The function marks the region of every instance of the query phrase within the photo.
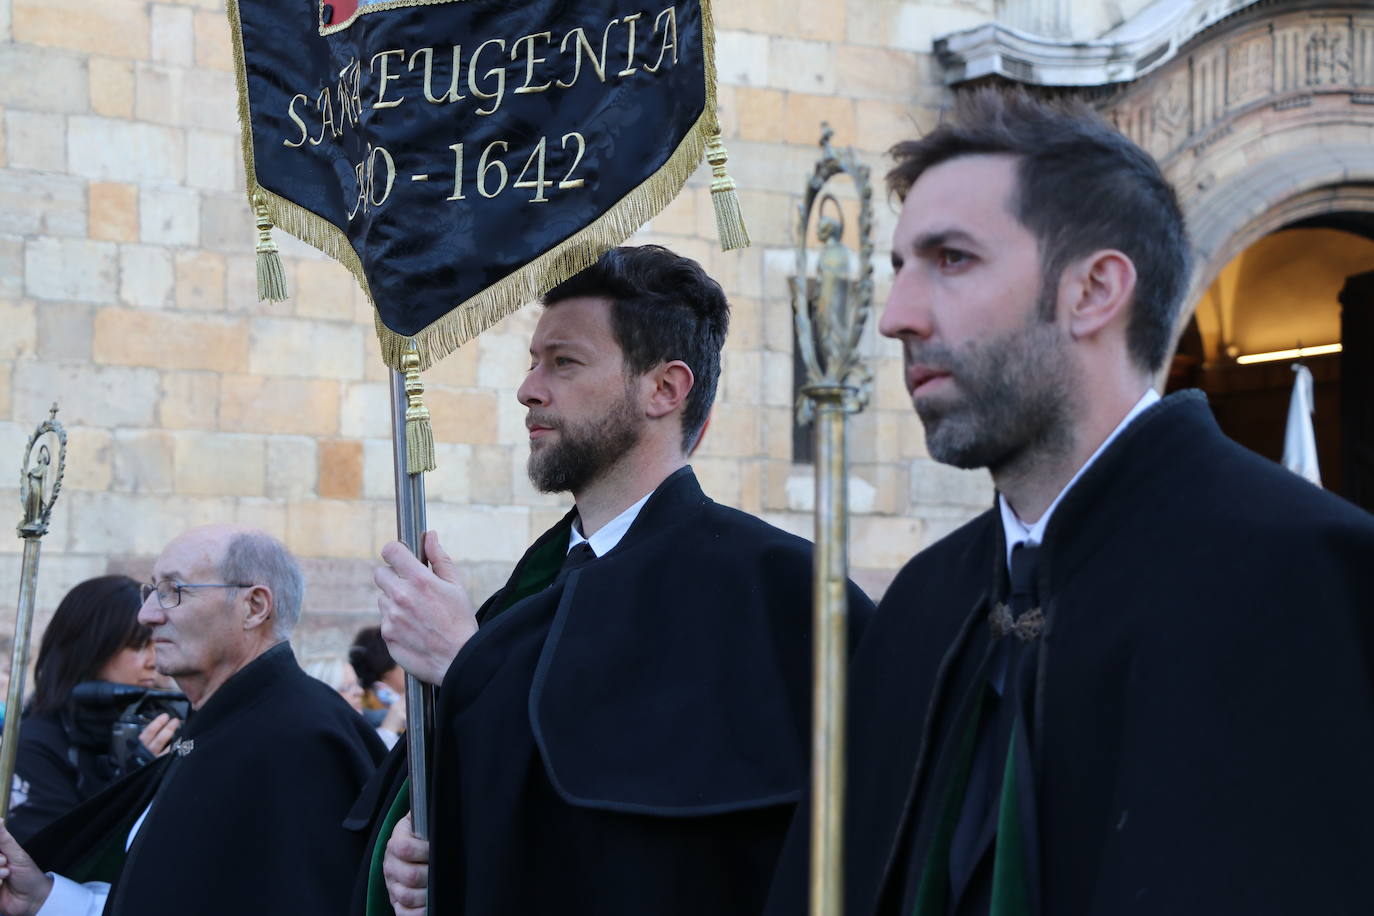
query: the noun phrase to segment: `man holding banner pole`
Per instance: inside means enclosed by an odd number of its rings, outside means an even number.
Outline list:
[[[397,543],[387,545],[377,574],[384,635],[398,663],[439,690],[429,845],[413,839],[404,820],[393,833],[382,868],[388,899],[399,914],[436,914],[753,914],[760,910],[771,883],[777,850],[805,784],[809,727],[811,545],[704,496],[687,463],[713,400],[728,315],[724,294],[695,262],[655,246],[617,249],[549,294],[531,345],[531,369],[516,395],[528,410],[531,478],[542,491],[573,493],[576,508],[532,545],[504,587],[474,612],[454,566],[432,531],[425,543],[432,571]],[[852,583],[848,595],[855,618],[865,620],[872,606]]]

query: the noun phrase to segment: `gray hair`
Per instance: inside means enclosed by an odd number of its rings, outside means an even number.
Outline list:
[[[267,586],[273,595],[274,611],[273,633],[282,640],[288,638],[299,620],[304,590],[303,574],[296,560],[278,540],[260,532],[236,533],[230,541],[220,565],[220,571],[226,583],[244,583]]]

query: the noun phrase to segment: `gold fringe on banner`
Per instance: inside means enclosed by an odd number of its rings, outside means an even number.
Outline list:
[[[407,447],[407,473],[413,475],[434,470],[436,466],[435,447],[429,412],[422,399],[424,387],[420,375],[420,360],[417,348],[413,340],[401,359],[407,403],[405,418],[405,428]]]
[[[361,260],[344,231],[325,219],[259,185],[256,173],[241,26],[237,0],[227,0],[236,74],[242,145],[250,202],[261,199],[273,224],[345,264],[374,305],[374,321],[385,364],[404,372],[402,361],[412,342],[418,350],[419,370],[424,370],[505,317],[538,298],[549,289],[595,263],[604,252],[624,241],[668,205],[703,160],[709,138],[720,133],[717,108],[714,25],[709,0],[701,0],[705,59],[705,102],[701,114],[663,166],[582,230],[473,297],[455,304],[449,312],[413,335],[402,335],[385,326],[376,310]],[[735,214],[730,223],[748,243],[734,194]]]
[[[256,246],[256,266],[258,297],[259,301],[284,301],[288,295],[284,270],[277,247],[271,236],[272,223],[265,204],[260,195],[255,195],[254,200],[258,238]]]

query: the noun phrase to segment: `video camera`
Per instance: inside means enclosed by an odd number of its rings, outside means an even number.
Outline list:
[[[164,713],[185,722],[191,705],[183,693],[102,681],[86,681],[73,688],[71,699],[75,705],[105,718],[111,718],[109,754],[118,772],[126,773],[154,758],[139,740],[143,730],[159,715]]]

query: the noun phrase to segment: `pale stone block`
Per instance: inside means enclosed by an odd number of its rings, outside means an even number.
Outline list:
[[[132,183],[91,181],[88,188],[89,208],[89,233],[92,238],[123,242],[138,242],[138,186]]]
[[[254,252],[257,236],[254,216],[246,201],[239,196],[206,195],[201,202],[201,247],[240,255],[238,266],[252,281],[247,283],[240,282],[230,287],[230,299],[232,304],[234,289],[247,293],[252,303],[256,304],[256,262]],[[287,269],[289,292],[294,296],[296,292],[294,272],[289,262],[284,264]],[[285,233],[278,231],[273,233],[274,239],[280,242]]]
[[[740,352],[727,349],[723,355],[721,376],[717,394],[718,400],[734,405],[757,405],[760,400],[762,385],[763,354],[756,351],[750,352]]]
[[[186,135],[186,183],[190,187],[213,191],[232,192],[240,189],[241,185],[236,182],[235,162],[241,155],[241,148],[237,135],[191,128]]]
[[[288,520],[287,506],[285,501],[267,498],[245,497],[234,500],[233,524],[259,528],[285,544],[288,534]],[[306,595],[310,593],[308,582]]]
[[[475,340],[469,341],[426,370],[423,375],[426,384],[444,385],[452,387],[474,387],[477,383],[480,352]]]
[[[113,478],[111,488],[116,491],[125,492],[167,494],[172,492],[174,483],[173,435],[159,430],[135,430],[121,429],[114,431],[112,444],[113,460]]]
[[[310,499],[287,501],[287,547],[299,556],[343,558],[372,559],[378,554],[381,544],[377,540],[377,516],[371,504],[349,501]]]
[[[43,308],[37,310],[38,340],[37,355],[45,360],[89,360],[91,356],[91,306],[78,304],[74,302],[44,302]]]
[[[704,457],[721,457],[746,458],[755,456],[760,450],[760,424],[757,409],[746,406],[737,407],[718,403],[712,411],[708,427],[698,448],[698,453]]]
[[[255,376],[225,375],[221,382],[220,427],[226,431],[265,433],[286,433],[311,436],[328,436],[337,434],[339,419],[339,384],[334,381],[299,379],[266,378]]]
[[[195,63],[197,67],[216,70],[232,71],[233,67],[230,29],[225,16],[221,10],[217,9],[213,11],[194,11]]]
[[[357,285],[356,278],[341,264],[332,260],[311,260],[298,262],[295,273],[295,285],[290,291],[298,316],[338,320],[351,318],[354,289]]]
[[[322,499],[357,499],[362,495],[363,455],[362,443],[357,440],[342,439],[338,440],[327,440],[319,443],[318,493]]]
[[[428,515],[429,526],[440,534],[443,545],[449,554],[459,562],[505,561],[511,563],[519,559],[528,545],[530,509],[523,506],[465,506],[448,503],[439,503],[431,506]]]
[[[184,87],[180,117],[181,123],[191,127],[197,127],[231,133],[237,136],[239,128],[237,118],[237,93],[233,74],[229,72],[204,69],[192,69],[185,72]]]
[[[266,440],[263,436],[187,431],[173,433],[173,485],[178,494],[195,496],[265,496]]]
[[[87,76],[80,57],[22,45],[0,45],[0,72],[7,76],[0,84],[0,106],[55,113],[83,113],[88,105]]]
[[[904,461],[917,458],[928,458],[929,454],[926,447],[924,429],[913,411],[905,414],[894,411],[881,411],[886,423],[897,429],[899,438],[899,458]]]
[[[89,302],[106,302],[115,298],[118,271],[116,246],[111,243],[77,239],[48,237],[29,240],[25,248],[25,286],[27,294],[33,298]]]
[[[148,245],[121,245],[119,250],[120,280],[119,299],[123,303],[144,308],[160,309],[170,304],[174,285],[173,257],[171,251],[163,247]]]
[[[787,142],[799,145],[816,144],[820,136],[823,123],[828,123],[834,131],[834,145],[841,147],[857,144],[855,109],[854,101],[846,96],[829,96],[797,91],[788,93],[785,107],[784,122],[786,128],[783,137]],[[855,222],[847,221],[851,233]],[[791,241],[785,237],[779,241],[784,242]]]
[[[0,300],[0,327],[5,331],[0,336],[0,360],[8,361],[33,356],[36,350],[38,341],[36,308],[34,303],[25,301],[8,301]]]
[[[465,504],[471,502],[472,487],[471,468],[473,447],[466,444],[436,443],[436,469],[425,475],[426,493],[427,500]]]
[[[762,519],[772,525],[794,535],[809,541],[813,541],[814,529],[814,522],[813,517],[810,513],[769,511],[761,515]]]
[[[51,169],[57,162],[66,162],[66,115],[44,113],[40,111],[17,111],[11,108],[4,115],[5,150],[12,169]]]
[[[188,71],[183,68],[166,66],[161,64],[140,62],[134,65],[135,93],[135,116],[138,120],[167,125],[185,126],[183,115],[187,90],[185,86]]]
[[[836,91],[834,55],[834,46],[823,42],[776,37],[768,39],[770,86],[802,93],[832,94]]]
[[[81,0],[13,0],[12,25],[14,39],[19,42],[54,48],[62,48],[126,58],[146,58],[148,53],[149,18],[146,3],[141,0],[105,0],[94,6]]]
[[[779,407],[788,408],[795,402],[796,390],[793,367],[793,355],[789,352],[766,351],[762,353],[763,379],[763,403],[771,407]]]
[[[345,386],[340,421],[340,431],[342,436],[364,439],[385,437],[390,435],[390,420],[391,406],[389,385],[380,383],[356,383]]]
[[[935,4],[924,2],[903,4],[898,11],[891,43],[895,46],[909,50],[928,53],[932,51],[935,39],[948,34],[973,28],[994,20],[991,10],[961,3]]]
[[[7,366],[0,366],[0,416],[9,416],[11,411],[12,402],[11,367]]]
[[[878,152],[885,151],[901,141],[920,137],[934,126],[935,118],[928,112],[899,102],[877,99],[862,99],[855,102],[857,122],[855,145],[863,149]],[[882,237],[890,239],[890,234]]]
[[[770,34],[776,31],[783,25],[784,15],[788,18],[806,18],[795,14],[796,10],[789,6],[785,10],[780,0],[750,0],[750,2],[724,3],[717,6],[713,4],[714,23],[718,33],[737,30]]]
[[[696,219],[696,206],[697,196],[690,192],[684,192],[674,199],[672,203],[652,219],[644,228],[648,230],[673,235],[691,235],[695,231]],[[732,87],[721,87],[728,89]]]
[[[274,498],[290,500],[307,500],[316,493],[318,476],[318,445],[314,439],[303,436],[279,436],[271,436],[267,441],[266,476],[267,495]]]
[[[163,369],[201,369],[219,372],[242,371],[247,361],[246,340],[242,321],[236,318],[149,312],[138,310],[107,308],[96,313],[92,350],[97,362],[120,365],[151,366]]]
[[[854,565],[872,568],[899,568],[924,546],[922,522],[918,519],[906,517],[876,516],[860,516],[851,519],[851,549]]]
[[[172,186],[140,187],[139,217],[140,221],[140,236],[143,241],[160,244],[194,246],[199,245],[200,213],[200,194],[194,190]]]
[[[815,484],[814,467],[810,465],[794,465],[792,472],[786,479],[787,509],[797,512],[813,513],[815,505]],[[848,479],[848,497],[850,512],[855,514],[872,513],[877,490],[870,482],[859,475],[851,473]]]
[[[848,98],[880,98],[896,101],[909,101],[927,79],[925,75],[927,58],[910,52],[878,47],[841,44],[835,47],[836,85]]]
[[[225,259],[221,254],[203,251],[182,251],[175,254],[175,303],[179,308],[203,311],[222,311],[225,303]]]
[[[81,179],[46,171],[24,171],[16,169],[0,169],[0,209],[4,214],[4,229],[16,235],[41,236],[47,235],[80,237],[88,234],[84,183]],[[37,167],[46,169],[50,164]]]
[[[68,126],[68,169],[74,174],[93,179],[141,182],[180,182],[184,176],[184,138],[180,130],[157,125],[97,117],[72,116]]]
[[[184,7],[158,3],[149,6],[151,24],[150,39],[150,57],[156,62],[179,66],[191,66],[194,62],[193,11]]]
[[[89,75],[89,90],[91,110],[96,114],[113,118],[132,118],[134,114],[135,86],[134,67],[131,61],[91,56],[88,63]]]
[[[233,519],[234,500],[226,497],[193,498],[147,494],[78,491],[72,494],[70,506],[62,513],[65,518],[79,519],[81,523],[72,526],[66,550],[81,553],[126,556],[153,556],[159,553],[170,541],[190,528]]]
[[[884,353],[875,356],[870,363],[874,372],[874,404],[878,409],[915,413],[906,384],[903,363],[900,358],[891,358],[889,349],[884,346]]]
[[[395,490],[393,447],[390,439],[364,439],[363,446],[363,486],[362,495],[364,499],[381,500],[394,500]],[[427,499],[429,494],[427,485]]]
[[[425,400],[430,412],[435,441],[472,444],[492,444],[497,441],[498,393],[481,389],[450,389],[439,385],[426,389]]]
[[[14,416],[44,418],[54,400],[60,404],[60,417],[66,425],[81,425],[111,428],[152,426],[158,390],[158,373],[152,369],[100,366],[66,362],[21,361],[15,364],[14,387]]]
[[[791,462],[794,452],[794,438],[795,410],[790,407],[765,407],[760,412],[763,440],[763,453],[767,458]],[[807,430],[806,435],[811,435]]]
[[[715,58],[719,82],[729,85],[762,87],[770,85],[769,38],[763,35],[731,31],[717,31],[715,46]]]
[[[17,237],[0,235],[0,296],[15,297],[22,296],[25,288],[24,272],[25,264],[25,248],[24,239]],[[6,174],[0,171],[0,175]]]
[[[309,377],[345,380],[361,378],[364,336],[360,327],[335,323],[259,317],[251,320],[251,346],[248,365],[250,373],[268,376]]]
[[[911,462],[911,502],[918,506],[950,506],[985,509],[992,505],[994,489],[990,475],[985,469],[963,470],[928,459]]]
[[[220,387],[218,375],[212,372],[190,371],[184,372],[168,371],[163,373],[158,405],[158,425],[171,429],[215,429],[218,424],[218,410]]]
[[[495,445],[470,447],[471,456],[467,469],[470,492],[470,501],[491,505],[507,505],[513,502],[513,480],[518,478],[528,480],[525,468],[528,453],[526,449]]]
[[[478,337],[476,343],[479,349],[478,386],[495,389],[499,392],[514,392],[522,383],[530,365],[529,338],[512,334],[484,333]]]

